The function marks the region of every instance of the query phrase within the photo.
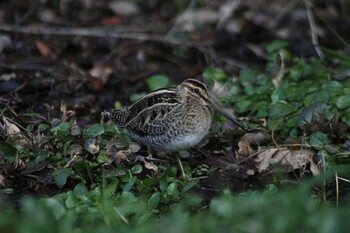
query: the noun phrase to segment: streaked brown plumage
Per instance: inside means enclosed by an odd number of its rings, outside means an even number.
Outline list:
[[[208,91],[204,84],[194,79],[187,79],[175,88],[162,89],[149,94],[142,98],[132,105],[123,110],[114,110],[110,115],[111,120],[119,127],[125,127],[130,133],[133,138],[146,145],[151,146],[154,150],[169,152],[185,150],[197,144],[208,133],[211,123],[211,106],[227,117],[242,128],[246,130],[236,119],[228,115],[220,108],[215,103],[208,93]]]

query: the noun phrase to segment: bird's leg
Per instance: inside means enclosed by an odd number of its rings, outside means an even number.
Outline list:
[[[180,158],[178,152],[176,155],[177,161],[179,165],[181,172],[181,177],[184,179],[188,178],[187,177],[184,171],[184,169]]]
[[[152,158],[152,150],[150,146],[147,146],[147,156],[148,154],[147,158]]]
[[[135,161],[143,161],[141,162],[150,161],[163,161],[156,158],[153,158],[152,154],[152,150],[150,146],[147,146],[147,157],[141,156],[139,155],[138,157],[137,155]]]

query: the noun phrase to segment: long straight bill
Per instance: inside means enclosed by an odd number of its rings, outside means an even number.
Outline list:
[[[247,132],[250,130],[247,127],[240,123],[238,119],[225,112],[220,106],[218,106],[216,102],[211,97],[210,100],[211,98],[210,102],[212,106],[216,111],[222,115],[235,124],[241,128],[245,131]]]

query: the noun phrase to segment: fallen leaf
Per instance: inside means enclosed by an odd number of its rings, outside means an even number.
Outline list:
[[[63,114],[62,119],[63,117],[62,121],[64,121],[70,118],[75,115],[75,112],[72,110],[67,110],[67,104],[63,101],[61,101],[60,109]]]
[[[17,170],[21,170],[25,169],[26,165],[24,161],[21,159],[17,157],[13,165],[14,169]]]
[[[109,161],[108,159],[108,164],[115,164],[116,166],[120,164],[124,161],[127,161],[127,157],[125,153],[125,151],[121,150],[120,150],[115,153],[111,155],[110,156]]]
[[[117,25],[121,25],[119,24],[123,23],[123,19],[121,17],[117,16],[114,16],[110,17],[106,17],[102,19],[102,25],[106,26]]]
[[[77,155],[81,155],[83,152],[83,147],[79,144],[73,144],[71,145],[70,145],[67,151],[67,155],[68,154],[71,156]],[[84,145],[85,147],[85,144]]]
[[[247,156],[247,157],[251,155],[255,152],[251,147],[248,141],[243,140],[238,142],[238,152],[240,155]]]
[[[90,83],[92,87],[95,91],[99,91],[102,87],[108,81],[109,77],[113,72],[113,70],[111,66],[103,64],[97,64],[90,70],[90,74],[95,78],[90,79]]]
[[[100,149],[98,144],[98,140],[94,138],[91,138],[87,139],[84,143],[84,149],[90,153],[92,154],[96,154],[98,153]]]
[[[0,174],[0,188],[6,188],[7,186],[7,182],[5,178],[5,177]]]
[[[147,162],[146,160],[142,161],[144,162],[145,168],[154,172],[157,174],[158,174],[158,167],[154,164],[151,162]]]
[[[313,156],[315,155],[315,152],[309,149],[305,149],[293,150],[286,148],[273,148],[261,152],[255,160],[258,164],[257,167],[259,172],[263,172],[271,170],[272,167],[279,165],[287,171],[285,172],[290,172],[296,169],[299,169],[303,167],[308,164],[310,164],[310,170],[313,175],[319,175],[320,172],[317,166],[313,160]]]
[[[0,126],[5,132],[6,141],[11,144],[14,145],[16,145],[27,146],[29,142],[23,135],[21,131],[17,125],[10,122],[7,117],[3,116],[3,124],[0,123]]]
[[[135,142],[131,142],[129,146],[129,147],[132,153],[133,152],[134,153],[139,151],[141,149],[141,145],[139,143]]]
[[[186,11],[182,14],[175,20],[178,28],[181,29],[188,31],[192,31],[198,28],[198,25],[202,25],[213,24],[218,22],[220,18],[220,13],[216,11],[208,9],[195,9],[197,10]]]
[[[262,130],[260,131],[245,133],[240,139],[239,137],[239,141],[245,141],[251,145],[261,145],[265,144],[269,141],[269,137],[267,133],[266,133]]]
[[[40,53],[43,57],[48,57],[50,55],[51,51],[49,46],[45,43],[39,40],[37,40],[36,39],[35,44]]]
[[[114,1],[109,3],[108,5],[110,9],[111,10],[118,15],[124,16],[126,17],[136,15],[139,13],[139,9],[137,5],[133,2],[129,1],[121,1],[117,0],[119,1]]]

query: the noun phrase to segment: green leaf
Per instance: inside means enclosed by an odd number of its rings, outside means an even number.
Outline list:
[[[147,93],[143,92],[135,94],[134,94],[130,96],[130,101],[134,103],[135,102],[145,96]]]
[[[136,176],[132,177],[131,177],[128,182],[128,184],[127,182],[123,188],[123,192],[129,192],[131,190],[135,183],[137,179],[137,177]]]
[[[179,193],[178,189],[178,185],[177,182],[172,182],[172,184],[171,182],[167,188],[167,194],[174,197],[178,197],[180,193]]]
[[[68,191],[67,194],[67,196],[65,200],[65,205],[68,209],[72,209],[72,208],[76,207],[77,203],[77,199],[73,192],[74,191]]]
[[[148,202],[148,207],[151,209],[153,209],[157,207],[160,201],[160,196],[161,196],[159,192],[154,193],[149,199]]]
[[[38,125],[38,130],[43,131],[49,128],[50,126],[47,124],[43,123]]]
[[[235,104],[236,106],[236,111],[240,113],[247,111],[250,106],[251,106],[252,102],[253,101],[247,100],[244,100],[240,101]]]
[[[152,91],[154,91],[158,89],[167,87],[169,84],[169,78],[165,75],[162,74],[158,75],[154,75],[148,78],[147,78],[146,82],[148,86],[148,88]]]
[[[350,94],[349,94],[339,97],[336,103],[336,106],[340,109],[345,109],[350,107]]]
[[[341,117],[343,121],[347,124],[348,127],[350,127],[350,108],[348,109],[343,112]]]
[[[162,192],[166,191],[168,187],[168,183],[165,177],[160,180],[160,184],[159,187]]]
[[[101,164],[105,163],[109,160],[108,156],[104,153],[102,153],[100,152],[96,159],[97,162]]]
[[[129,203],[136,202],[137,200],[137,199],[133,193],[127,191],[123,191],[120,196],[120,201],[123,203]]]
[[[271,98],[272,102],[274,103],[285,99],[285,96],[281,87],[276,88],[273,92],[272,91]]]
[[[105,199],[109,199],[110,198],[114,195],[115,195],[116,191],[117,188],[119,183],[118,180],[115,181],[107,185],[107,187],[103,189],[103,196]]]
[[[132,174],[138,174],[142,172],[142,167],[139,163],[138,165],[136,165],[133,167],[131,169]]]
[[[257,73],[258,75],[257,71],[249,68],[245,68],[240,71],[240,75],[239,80],[240,80],[242,84],[246,83],[246,85],[252,85],[250,84],[256,80]]]
[[[45,205],[46,206],[50,209],[54,210],[53,213],[56,220],[58,220],[62,218],[66,212],[66,210],[62,202],[58,200],[55,198],[44,198],[46,199],[42,199],[42,201]]]
[[[60,188],[61,188],[66,184],[67,180],[68,177],[73,174],[73,172],[71,168],[64,168],[62,169],[53,171],[53,173],[52,173],[55,179],[57,187]]]
[[[122,105],[120,101],[115,101],[114,105],[115,109],[121,110],[122,109]]]
[[[183,187],[182,192],[183,193],[184,193],[190,190],[197,185],[198,185],[198,181],[196,180],[193,181],[188,183]]]
[[[51,128],[50,132],[55,136],[67,136],[69,133],[69,129],[70,125],[69,122],[62,122],[62,123],[58,125],[55,127]]]
[[[86,129],[84,129],[83,134],[84,132],[84,136],[95,137],[100,135],[104,133],[105,131],[104,127],[102,125],[98,124],[95,124]]]
[[[322,85],[322,89],[328,92],[329,95],[333,97],[334,96],[338,96],[343,94],[343,86],[340,82],[336,81],[328,81]]]
[[[312,100],[312,102],[329,103],[328,102],[330,98],[330,96],[328,92],[323,90],[324,91],[317,92],[313,95]]]
[[[15,157],[17,152],[17,149],[8,143],[4,141],[0,141],[0,156],[3,156],[7,158],[10,157]]]
[[[79,198],[83,196],[86,197],[88,193],[88,191],[86,185],[82,183],[77,184],[74,188],[73,191],[75,195],[75,196]]]
[[[242,84],[244,87],[243,89],[246,94],[250,96],[253,95],[257,94],[256,93],[256,88],[252,86],[253,85],[249,82],[242,82]]]
[[[73,163],[73,167],[72,167],[75,173],[75,174],[79,174],[79,175],[88,177],[91,172],[91,162],[85,161],[76,161]]]
[[[73,125],[71,128],[71,135],[73,136],[77,136],[81,134],[81,131],[78,125],[76,124],[77,125]]]
[[[227,78],[227,76],[223,69],[219,68],[208,67],[204,70],[203,75],[204,80],[209,81],[216,80],[221,81],[225,81]]]
[[[322,120],[325,116],[328,108],[326,104],[322,103],[314,103],[305,108],[303,110],[299,116],[298,119],[298,126],[301,127],[305,125],[305,124],[309,124],[313,122],[318,122]]]
[[[328,139],[327,134],[320,132],[315,132],[310,135],[309,141],[311,145],[322,146],[328,145],[330,144],[330,140]]]
[[[267,45],[266,49],[268,53],[271,53],[276,52],[283,48],[286,48],[288,45],[289,44],[285,41],[280,40],[276,40]]]
[[[49,154],[49,150],[45,149],[41,149],[38,153],[37,155],[36,153],[35,159],[36,163],[39,163],[43,161],[47,158],[48,158]]]
[[[278,101],[280,102],[273,103],[270,107],[269,114],[269,118],[274,119],[281,119],[286,116],[290,114],[294,111],[293,107],[291,105],[284,101]]]

